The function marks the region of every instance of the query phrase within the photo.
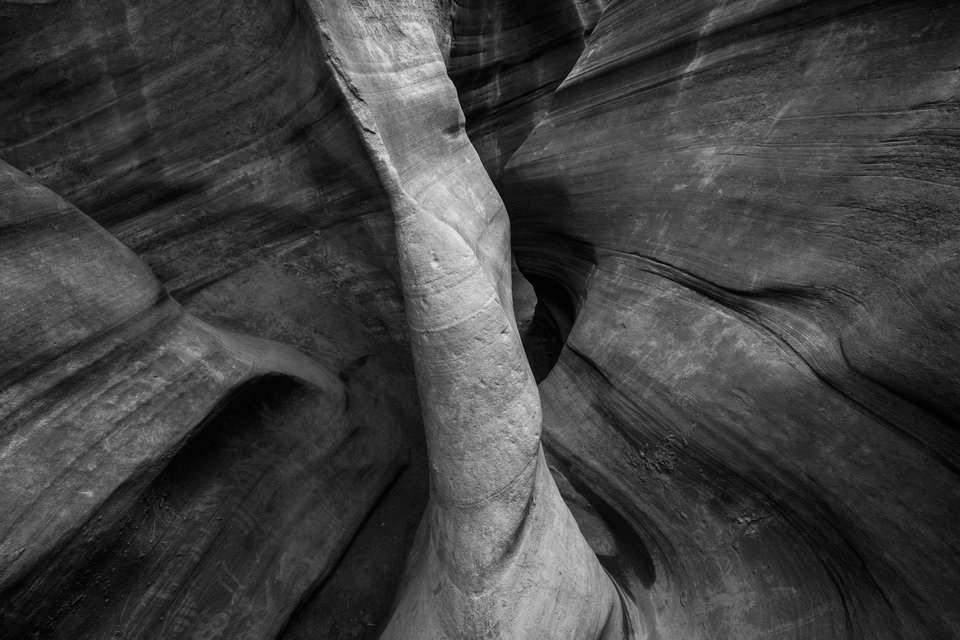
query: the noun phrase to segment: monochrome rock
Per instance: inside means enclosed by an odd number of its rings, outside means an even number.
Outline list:
[[[0,638],[347,638],[952,639],[960,632],[960,7],[938,2],[647,0],[239,0],[0,3]]]

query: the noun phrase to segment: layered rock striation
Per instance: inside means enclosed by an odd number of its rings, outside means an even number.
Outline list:
[[[4,637],[180,637],[191,633],[263,637],[277,634],[305,591],[330,572],[368,510],[404,461],[405,449],[395,414],[384,415],[360,375],[345,383],[318,362],[283,344],[217,329],[185,313],[133,253],[69,204],[22,173],[3,164],[0,175],[2,242],[3,340],[2,451],[3,511],[0,627]]]
[[[957,65],[956,10],[936,3],[675,3],[669,7],[637,2],[610,4],[554,98],[551,109],[505,166],[502,192],[513,217],[518,260],[528,273],[558,280],[577,307],[577,318],[558,364],[542,386],[547,444],[608,504],[626,517],[658,568],[653,589],[662,631],[667,637],[768,637],[947,638],[956,635],[957,558],[957,414],[952,402],[958,356],[954,340],[958,222]]]
[[[479,638],[952,638],[960,634],[960,479],[958,475],[958,314],[960,11],[945,3],[905,2],[475,0],[108,2],[0,3],[0,512],[0,637]],[[511,272],[511,247],[524,277]]]

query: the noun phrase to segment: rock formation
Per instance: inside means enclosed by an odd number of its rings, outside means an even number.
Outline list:
[[[960,7],[935,2],[647,0],[297,0],[72,2],[0,2],[0,558],[0,638],[737,638],[949,639],[960,635],[960,345]]]

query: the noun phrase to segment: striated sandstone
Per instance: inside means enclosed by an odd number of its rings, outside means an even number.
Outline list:
[[[2,241],[3,345],[2,447],[0,451],[3,513],[0,627],[6,637],[64,637],[69,636],[178,637],[215,632],[260,637],[278,633],[305,590],[328,574],[372,503],[396,473],[406,451],[394,413],[384,414],[383,397],[372,397],[362,367],[344,383],[324,367],[286,345],[216,329],[184,313],[134,254],[68,203],[7,164],[0,175]]]
[[[847,1],[405,0],[138,2],[0,2],[0,159],[0,401],[0,637],[134,637],[367,638],[386,637],[952,638],[960,634],[957,324],[959,12],[948,3]]]
[[[956,244],[958,235],[957,128],[957,10],[937,3],[782,3],[611,3],[543,119],[511,158],[502,177],[504,198],[512,213],[519,264],[531,275],[558,281],[579,313],[560,361],[542,387],[547,445],[631,525],[658,567],[652,593],[664,637],[776,637],[949,638],[957,634],[958,553],[957,508],[959,502],[956,394]],[[587,256],[570,277],[571,251]]]

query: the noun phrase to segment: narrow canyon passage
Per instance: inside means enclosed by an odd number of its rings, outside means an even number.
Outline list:
[[[0,512],[0,638],[416,638],[951,639],[960,635],[959,289],[960,221],[960,10],[949,3],[851,0],[530,0],[284,0],[0,2]]]

